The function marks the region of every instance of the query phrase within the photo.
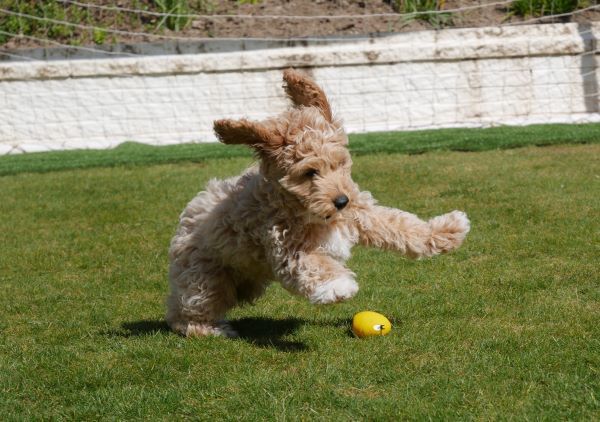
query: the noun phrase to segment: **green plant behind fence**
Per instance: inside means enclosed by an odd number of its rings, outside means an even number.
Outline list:
[[[32,1],[6,0],[0,0],[0,8],[13,12],[18,14],[0,14],[0,44],[7,41],[13,36],[10,34],[18,34],[42,37],[53,39],[71,37],[74,31],[74,27],[55,23],[50,20],[64,21],[70,18],[85,22],[87,18],[85,10],[77,8],[66,8],[55,1],[36,2]],[[44,19],[32,19],[22,15],[31,15]]]
[[[161,12],[167,14],[158,22],[157,28],[160,28],[164,26],[173,31],[179,31],[186,28],[190,21],[190,16],[185,16],[190,14],[190,8],[187,0],[154,0]]]
[[[94,13],[91,9],[74,5],[66,5],[55,0],[43,1],[0,0],[0,8],[9,12],[0,14],[0,44],[4,44],[13,38],[21,36],[37,38],[45,40],[53,40],[73,45],[79,45],[89,43],[102,44],[108,41],[108,32],[103,28],[128,26],[135,27],[140,27],[140,20],[136,15],[123,13],[109,14]],[[91,27],[90,29],[82,28],[77,25],[83,25]]]
[[[56,0],[41,1],[27,0],[0,0],[0,8],[9,12],[0,13],[0,46],[15,37],[21,36],[52,40],[71,45],[79,45],[92,43],[99,44],[117,41],[115,36],[109,36],[109,29],[128,30],[147,33],[160,32],[164,30],[183,31],[191,21],[190,14],[201,14],[210,13],[213,9],[213,0],[154,0],[150,1],[134,0],[128,6],[133,9],[167,14],[167,16],[156,16],[113,10],[109,13],[104,10],[63,3]],[[84,25],[90,28],[83,28],[77,25]]]
[[[427,22],[436,28],[440,28],[452,25],[452,13],[442,12],[445,5],[445,0],[396,0],[396,9],[403,14],[409,14],[403,18],[408,21],[415,20],[422,20]]]
[[[519,16],[544,16],[570,13],[582,7],[586,7],[588,2],[585,0],[516,0],[511,3],[510,10],[511,13]]]

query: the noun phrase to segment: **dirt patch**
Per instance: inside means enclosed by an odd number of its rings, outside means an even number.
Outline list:
[[[183,28],[178,31],[169,30],[162,17],[150,14],[125,10],[131,9],[160,12],[154,1],[126,0],[101,0],[92,3],[96,6],[107,6],[112,9],[84,7],[72,2],[63,2],[65,20],[91,26],[87,28],[70,27],[70,33],[61,37],[37,35],[33,38],[15,37],[6,41],[0,48],[7,49],[52,46],[44,39],[52,39],[63,44],[99,44],[132,43],[166,41],[171,37],[180,37],[192,39],[210,38],[303,38],[369,35],[455,27],[471,27],[492,26],[523,22],[523,18],[511,14],[508,9],[508,2],[499,5],[499,1],[457,0],[448,0],[443,3],[443,11],[450,11],[439,19],[428,19],[410,18],[399,14],[392,1],[374,0],[262,0],[251,2],[207,0],[189,2],[194,8],[187,13],[212,16],[208,17],[195,16],[179,22]],[[559,21],[587,22],[600,20],[600,11],[596,9],[563,18]],[[109,29],[104,35],[100,34],[93,27]],[[75,20],[75,16],[85,16],[84,20]],[[130,33],[116,33],[109,30],[124,31]],[[546,18],[544,22],[558,22]],[[300,16],[304,18],[294,18],[288,16]]]

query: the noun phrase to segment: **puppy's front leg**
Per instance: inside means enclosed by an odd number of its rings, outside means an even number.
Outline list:
[[[359,242],[364,245],[398,251],[412,258],[427,257],[456,249],[461,245],[470,228],[470,223],[465,213],[459,211],[455,211],[433,218],[426,222],[414,215],[400,210],[372,204],[363,208],[358,214],[356,219],[359,232]]]
[[[280,265],[277,272],[282,284],[287,290],[308,298],[311,303],[320,304],[334,303],[346,300],[354,296],[358,290],[358,286],[355,280],[355,274],[334,259],[324,254],[299,252]]]

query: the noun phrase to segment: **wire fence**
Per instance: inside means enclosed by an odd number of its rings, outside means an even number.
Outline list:
[[[68,58],[84,52],[85,57],[133,57],[147,54],[148,49],[134,47],[139,44],[150,43],[200,43],[237,42],[280,43],[291,42],[314,43],[343,43],[369,40],[389,33],[370,33],[342,34],[334,29],[329,34],[277,35],[261,35],[243,36],[234,34],[221,37],[218,32],[204,35],[192,30],[172,31],[158,25],[133,29],[87,22],[75,22],[65,18],[37,15],[18,10],[0,7],[0,42],[4,37],[5,43],[0,45],[0,59],[25,60],[46,59],[48,55],[32,55],[23,50],[35,48],[57,48],[69,52]],[[291,22],[303,22],[320,23],[324,20],[331,22],[342,20],[351,21],[379,21],[386,19],[408,22],[423,16],[435,17],[455,15],[474,12],[481,13],[498,9],[509,10],[515,0],[476,3],[452,8],[439,8],[432,10],[417,10],[409,12],[350,14],[343,13],[323,15],[186,13],[165,12],[69,0],[55,0],[56,4],[87,10],[98,11],[104,14],[123,13],[139,18],[150,17],[163,21],[167,19],[180,19],[210,21],[238,21],[247,26],[259,21],[270,26],[283,26]],[[564,13],[558,13],[501,21],[493,26],[500,27],[562,21],[584,15],[589,20],[600,20],[600,4],[595,0],[584,7]],[[66,29],[70,36],[59,37],[44,33],[23,30],[35,26],[48,26],[47,32],[51,32],[52,25]],[[19,21],[18,27],[1,24],[9,17]],[[75,32],[91,34],[83,44]],[[101,39],[93,43],[94,35]],[[450,27],[459,28],[459,23]]]
[[[366,19],[386,17],[392,17],[396,18],[453,13],[460,13],[473,10],[510,5],[514,0],[508,0],[497,2],[482,3],[474,5],[455,8],[450,8],[442,10],[428,10],[403,13],[398,12],[392,13],[339,14],[331,15],[296,15],[246,14],[207,14],[185,13],[175,13],[155,12],[146,10],[112,6],[98,5],[68,0],[56,0],[61,3],[75,5],[80,7],[110,11],[115,11],[159,17],[182,18],[222,19],[231,18],[253,19],[260,20],[274,20],[289,19],[293,20],[348,19],[357,19],[362,18]]]
[[[54,0],[61,7],[99,13],[106,19],[120,13],[151,21],[152,25],[127,25],[127,19],[98,21],[85,18],[75,20],[67,14],[40,14],[0,7],[0,70],[0,154],[70,148],[109,147],[128,139],[153,144],[213,140],[211,121],[218,118],[244,116],[261,119],[281,111],[286,105],[282,96],[280,68],[290,66],[307,66],[326,88],[350,132],[507,124],[588,121],[600,122],[598,69],[600,5],[593,1],[574,11],[500,21],[488,28],[468,29],[454,22],[455,31],[415,32],[432,26],[419,25],[400,34],[393,31],[375,34],[360,30],[351,35],[338,31],[281,36],[254,31],[252,36],[241,36],[241,31],[207,36],[199,30],[169,30],[159,24],[166,19],[188,19],[193,21],[230,23],[234,21],[263,28],[359,21],[407,21],[417,16],[445,17],[449,14],[488,13],[509,9],[515,0],[486,2],[412,13],[404,12],[324,15],[196,13],[173,13],[124,7],[125,2],[97,4],[72,0]],[[95,44],[91,36],[98,33],[106,38]],[[572,21],[573,25],[534,25]],[[190,53],[233,53],[208,56]],[[2,25],[8,18],[20,25]],[[37,25],[46,30],[27,31]],[[63,30],[57,35],[51,32],[57,27]]]

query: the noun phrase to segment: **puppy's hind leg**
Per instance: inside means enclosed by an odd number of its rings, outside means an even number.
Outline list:
[[[178,278],[171,278],[171,293],[167,301],[167,310],[166,319],[170,327],[176,332],[187,337],[198,336],[214,336],[237,337],[237,334],[224,319],[226,312],[237,304],[235,285],[225,272],[192,273],[188,270],[180,273]]]

